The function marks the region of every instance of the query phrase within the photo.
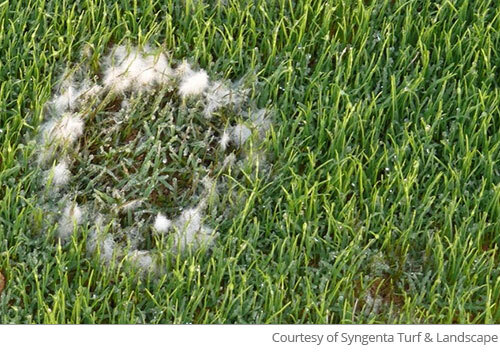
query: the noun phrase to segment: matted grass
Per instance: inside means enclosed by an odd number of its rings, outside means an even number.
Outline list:
[[[500,102],[498,82],[500,62],[500,8],[495,0],[417,1],[229,1],[225,3],[204,1],[82,1],[75,5],[66,1],[16,0],[0,3],[0,131],[0,268],[7,281],[0,299],[0,323],[372,323],[500,323],[500,167]],[[143,277],[126,268],[108,267],[85,252],[85,235],[63,247],[55,246],[55,227],[40,232],[44,214],[36,209],[37,195],[33,158],[37,148],[33,140],[43,119],[43,111],[64,68],[78,61],[82,48],[92,46],[94,66],[111,45],[124,41],[161,46],[177,60],[188,57],[210,74],[232,79],[254,74],[259,82],[250,95],[261,106],[272,106],[276,113],[266,152],[274,162],[269,180],[250,176],[242,191],[248,199],[238,215],[219,229],[221,233],[214,248],[165,262],[166,274],[161,278]]]

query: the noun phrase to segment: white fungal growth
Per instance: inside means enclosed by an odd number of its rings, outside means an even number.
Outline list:
[[[232,141],[239,147],[241,147],[250,137],[252,133],[250,129],[246,125],[242,124],[238,124],[232,128],[231,133],[231,141]]]
[[[111,55],[106,58],[107,69],[104,72],[104,77],[103,81],[104,87],[118,93],[122,93],[130,88],[134,77],[141,73],[143,67],[138,51],[132,48],[129,52],[125,46],[118,46]]]
[[[251,113],[250,114],[249,119],[252,121],[253,125],[257,130],[259,134],[260,137],[263,138],[271,126],[271,121],[268,116],[270,112],[266,109],[260,109]]]
[[[47,180],[48,182],[50,178],[51,185],[52,185],[57,189],[64,187],[69,181],[71,176],[71,172],[69,171],[67,162],[66,161],[62,161],[53,167]]]
[[[84,123],[81,118],[77,114],[68,114],[63,115],[63,116],[56,126],[56,130],[57,138],[69,143],[72,144],[77,140],[77,138],[81,136],[83,132]]]
[[[45,144],[49,145],[53,143],[58,144],[63,144],[70,145],[74,143],[83,133],[84,122],[78,114],[66,113],[57,121],[52,121],[45,126],[44,137]]]
[[[169,82],[173,72],[168,63],[166,56],[162,53],[156,57],[149,53],[142,53],[133,47],[129,53],[124,46],[120,46],[106,60],[108,66],[104,74],[104,78],[103,82],[105,87],[118,93],[122,93],[128,90],[134,89],[144,90],[149,88],[156,84],[164,84]]]
[[[67,110],[71,110],[75,109],[77,105],[77,101],[80,96],[80,92],[76,88],[71,85],[69,85],[63,93],[58,96],[54,99],[53,104],[57,112],[61,113]]]
[[[186,78],[194,74],[194,72],[191,67],[191,66],[188,62],[184,60],[181,64],[179,64],[175,71],[176,76],[180,79]]]
[[[124,92],[130,87],[131,83],[131,79],[125,71],[123,71],[121,67],[110,67],[105,71],[103,83],[105,88],[109,89],[115,92]]]
[[[153,270],[155,266],[150,251],[142,250],[134,250],[129,253],[129,257],[128,258],[130,263],[142,271]]]
[[[220,139],[219,144],[222,150],[225,151],[227,148],[231,139],[230,133],[226,130],[225,130],[222,135]]]
[[[162,214],[160,212],[156,217],[154,225],[155,230],[159,233],[163,234],[168,232],[171,226],[171,221]]]
[[[186,98],[190,96],[194,96],[199,95],[207,88],[209,83],[207,73],[203,70],[187,75],[185,75],[181,82],[179,89],[179,93],[182,98]]]
[[[234,153],[232,153],[230,154],[224,158],[222,169],[225,169],[232,166],[236,160],[236,157]]]
[[[66,206],[60,219],[59,224],[58,232],[57,233],[59,238],[64,242],[68,240],[71,236],[75,229],[77,225],[81,224],[83,216],[82,210],[80,208],[77,204],[70,204]]]
[[[54,158],[57,146],[64,146],[69,147],[82,135],[84,123],[78,114],[66,113],[58,120],[51,120],[42,127],[42,133],[41,148],[38,161],[41,165],[45,164]]]
[[[99,255],[101,260],[105,263],[109,265],[112,261],[114,256],[115,251],[116,243],[110,234],[102,233],[102,225],[104,221],[102,215],[98,215],[93,229],[90,233],[87,239],[87,252],[92,253],[99,251]]]
[[[79,92],[81,100],[84,101],[88,101],[98,96],[101,92],[103,88],[103,87],[97,84],[93,84],[95,85],[86,85],[82,88],[81,88]]]
[[[104,238],[104,240],[99,243],[99,251],[101,259],[106,263],[109,264],[112,262],[115,250],[116,244],[113,238],[109,235]]]
[[[206,192],[210,194],[211,193],[215,191],[216,183],[213,178],[209,177],[210,176],[205,176],[201,181],[204,187]],[[201,204],[204,205],[204,204],[203,200]]]
[[[134,61],[134,65],[129,69],[132,71],[131,74],[132,79],[136,81],[140,88],[146,88],[150,86],[155,83],[156,76],[157,74],[154,69],[154,59],[151,55],[146,58],[139,58]]]
[[[222,107],[228,106],[239,107],[242,103],[245,96],[245,92],[241,90],[231,89],[227,87],[224,83],[217,81],[209,85],[205,95],[205,104],[204,113],[205,117],[210,118],[214,112]]]
[[[212,229],[202,224],[202,215],[201,206],[197,207],[184,210],[175,222],[175,227],[176,231],[174,235],[174,248],[179,248],[181,252],[189,248],[196,249],[202,246],[210,246],[216,237]]]
[[[192,209],[187,209],[183,211],[179,217],[176,222],[176,226],[179,232],[186,236],[186,241],[192,242],[195,234],[200,230],[202,223],[202,216],[201,212],[199,208],[190,208]]]
[[[158,85],[166,84],[170,83],[174,73],[168,62],[166,55],[161,52],[153,61],[153,67],[155,74],[154,80]]]
[[[206,202],[207,203],[213,204],[218,198],[217,186],[217,182],[212,178],[208,176],[205,176],[201,181],[204,187],[205,191],[205,198],[200,202],[201,203],[197,206],[202,208],[206,206]]]
[[[142,204],[142,200],[138,199],[137,199],[126,202],[119,207],[119,209],[120,211],[125,213],[129,211],[131,211],[137,208]]]

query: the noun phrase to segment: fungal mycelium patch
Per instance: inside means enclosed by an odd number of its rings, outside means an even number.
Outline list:
[[[269,111],[255,107],[242,83],[211,79],[203,69],[195,69],[185,61],[175,62],[158,49],[117,46],[110,50],[97,69],[92,70],[88,64],[80,63],[66,73],[54,96],[47,105],[45,121],[39,131],[36,170],[41,173],[40,208],[45,222],[62,244],[79,237],[82,232],[87,233],[87,251],[98,255],[106,263],[121,263],[125,261],[146,270],[157,270],[157,258],[166,253],[178,253],[212,245],[218,234],[218,225],[239,211],[238,181],[262,168],[265,163],[262,142],[270,125]]]

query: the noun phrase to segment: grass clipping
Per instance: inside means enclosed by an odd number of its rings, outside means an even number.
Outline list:
[[[86,229],[87,249],[108,264],[126,261],[144,270],[157,270],[158,256],[167,253],[181,253],[211,246],[218,235],[217,228],[221,221],[229,219],[238,211],[242,198],[237,191],[240,182],[259,169],[267,167],[262,149],[262,141],[271,124],[268,109],[258,109],[249,99],[242,82],[214,81],[201,69],[195,69],[185,61],[174,63],[162,51],[118,45],[103,59],[96,73],[84,62],[67,72],[46,109],[47,120],[39,132],[37,170],[43,174],[40,191],[40,207],[47,229],[52,228],[61,243],[66,243]]]

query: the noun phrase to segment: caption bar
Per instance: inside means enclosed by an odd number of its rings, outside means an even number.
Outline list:
[[[0,326],[0,336],[2,336],[2,350],[67,351],[68,347],[73,351],[105,350],[125,352],[150,350],[161,351],[180,350],[227,351],[278,351],[392,351],[403,352],[422,351],[426,352],[439,351],[500,351],[500,325],[238,325],[116,325],[50,326],[46,325],[34,326]]]

